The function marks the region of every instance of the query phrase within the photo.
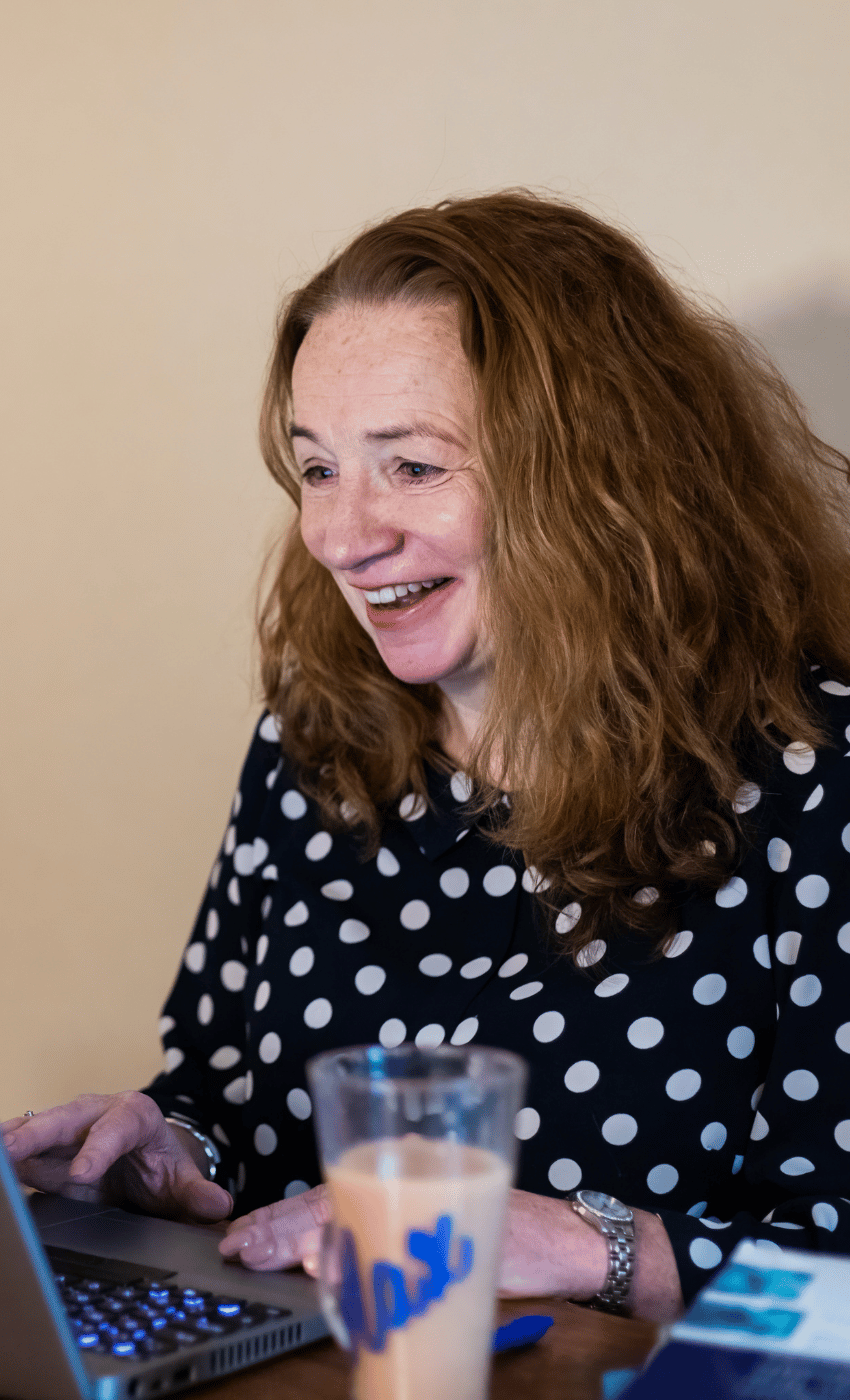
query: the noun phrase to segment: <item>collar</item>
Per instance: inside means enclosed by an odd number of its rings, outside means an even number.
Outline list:
[[[438,860],[476,828],[489,829],[499,817],[496,809],[490,809],[474,819],[470,818],[467,805],[471,789],[467,776],[459,771],[449,774],[439,771],[426,762],[425,774],[430,804],[412,793],[403,798],[397,809],[398,816],[423,855],[432,862]]]

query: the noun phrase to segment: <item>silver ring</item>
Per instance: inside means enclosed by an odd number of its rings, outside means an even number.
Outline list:
[[[30,1110],[26,1110],[23,1115],[24,1118],[31,1118],[36,1116],[34,1111]]]

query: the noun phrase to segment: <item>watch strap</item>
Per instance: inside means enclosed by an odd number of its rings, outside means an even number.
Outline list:
[[[634,1275],[635,1259],[634,1225],[633,1216],[628,1219],[615,1219],[601,1211],[591,1209],[572,1196],[569,1203],[577,1213],[601,1233],[606,1242],[609,1257],[608,1270],[605,1283],[600,1291],[587,1301],[588,1306],[609,1312],[622,1314],[628,1312],[628,1299]]]

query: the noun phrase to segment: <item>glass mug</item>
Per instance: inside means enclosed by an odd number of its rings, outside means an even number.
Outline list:
[[[426,1049],[402,1044],[392,1049],[374,1046],[348,1048],[318,1056],[307,1064],[320,1157],[331,1200],[332,1221],[323,1231],[319,1265],[319,1286],[323,1312],[335,1339],[353,1355],[354,1400],[485,1400],[488,1384],[499,1260],[509,1191],[514,1176],[517,1146],[514,1125],[526,1082],[526,1065],[517,1055],[494,1049],[449,1046]]]

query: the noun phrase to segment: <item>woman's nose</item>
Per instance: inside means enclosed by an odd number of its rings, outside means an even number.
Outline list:
[[[324,531],[321,544],[322,562],[333,570],[349,570],[362,569],[373,561],[395,553],[403,546],[404,534],[398,521],[393,521],[390,506],[365,481],[351,478],[344,483],[341,478],[325,505]]]

